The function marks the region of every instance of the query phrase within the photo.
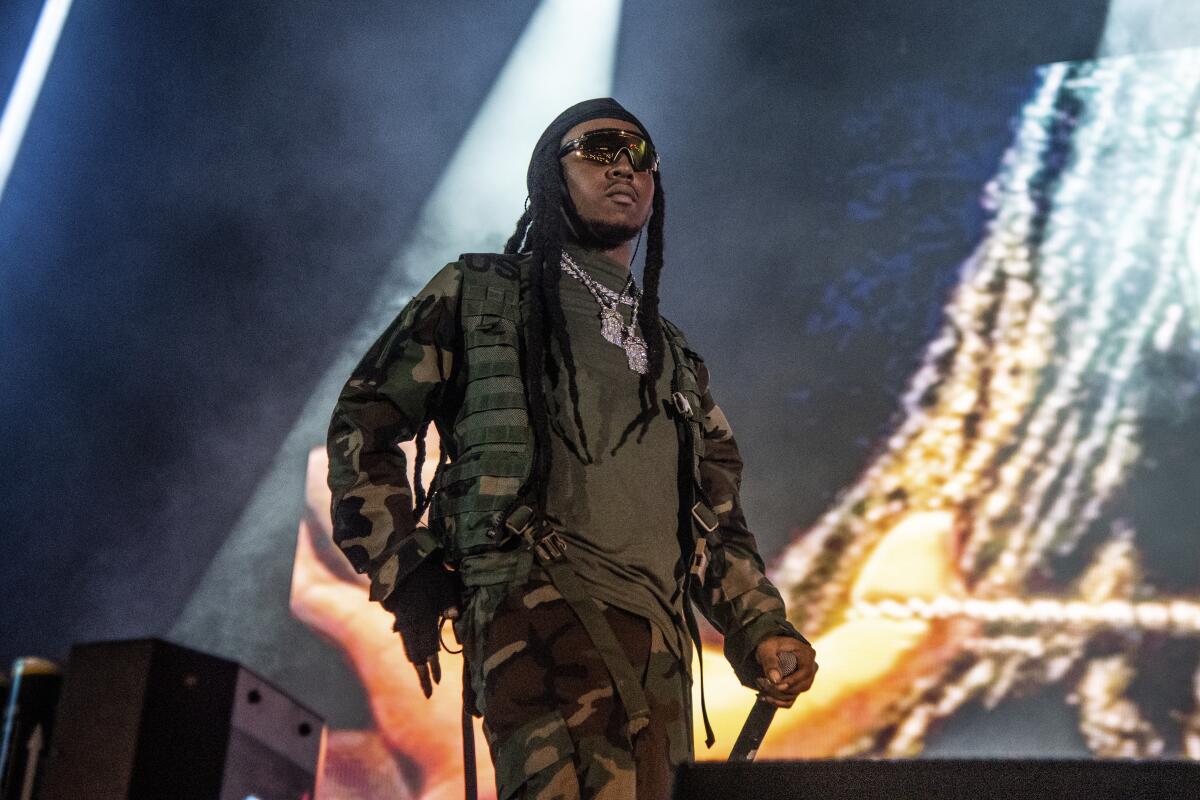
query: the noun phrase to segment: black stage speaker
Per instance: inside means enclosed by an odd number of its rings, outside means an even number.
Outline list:
[[[1189,761],[1045,760],[982,759],[978,760],[914,760],[894,761],[852,760],[691,764],[681,767],[677,773],[673,797],[679,800],[1045,800],[1188,800],[1200,797],[1200,763]]]
[[[76,645],[71,650],[40,800],[313,800],[325,736],[324,721],[239,664],[158,640],[149,639]]]

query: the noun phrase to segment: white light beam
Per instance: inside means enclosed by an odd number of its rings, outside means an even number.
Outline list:
[[[2,200],[8,179],[57,45],[58,40],[73,0],[46,0],[12,90],[0,120],[0,200]]]
[[[579,100],[611,94],[621,8],[621,0],[599,0],[588,4],[585,21],[575,0],[544,0],[535,11],[418,218],[412,237],[382,282],[361,321],[316,388],[171,632],[175,641],[241,659],[270,674],[290,668],[270,635],[282,635],[291,623],[287,602],[297,524],[302,512],[304,469],[308,450],[322,441],[337,394],[357,360],[416,291],[460,252],[497,251],[512,231],[524,205],[526,167],[538,135],[560,111]]]

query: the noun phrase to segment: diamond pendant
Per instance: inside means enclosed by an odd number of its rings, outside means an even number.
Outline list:
[[[623,345],[625,338],[625,327],[624,322],[618,310],[614,308],[602,308],[601,315],[601,335],[606,341],[619,346]]]
[[[625,339],[623,345],[627,355],[629,369],[638,374],[643,375],[648,372],[648,363],[646,342],[635,333],[630,332]]]

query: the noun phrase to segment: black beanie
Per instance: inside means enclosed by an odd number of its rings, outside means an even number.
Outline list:
[[[527,189],[532,196],[534,188],[535,165],[545,159],[556,159],[564,135],[577,125],[593,119],[610,118],[618,119],[632,123],[640,129],[647,142],[653,145],[649,132],[636,117],[612,98],[597,98],[579,102],[560,113],[545,130],[535,146],[527,174]]]

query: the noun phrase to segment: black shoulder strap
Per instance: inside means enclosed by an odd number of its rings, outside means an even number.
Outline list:
[[[684,553],[691,553],[691,559],[684,577],[683,600],[685,622],[699,661],[702,718],[706,736],[706,746],[711,748],[715,742],[715,736],[707,713],[702,643],[690,597],[690,589],[694,582],[702,586],[707,563],[707,534],[716,530],[716,517],[704,502],[699,467],[702,454],[702,429],[700,421],[699,394],[695,373],[688,355],[690,351],[681,330],[666,319],[662,319],[664,335],[672,354],[673,366],[671,403],[680,446],[679,491],[681,506],[681,529],[692,531],[691,542],[683,542]],[[704,534],[696,534],[697,522]]]

